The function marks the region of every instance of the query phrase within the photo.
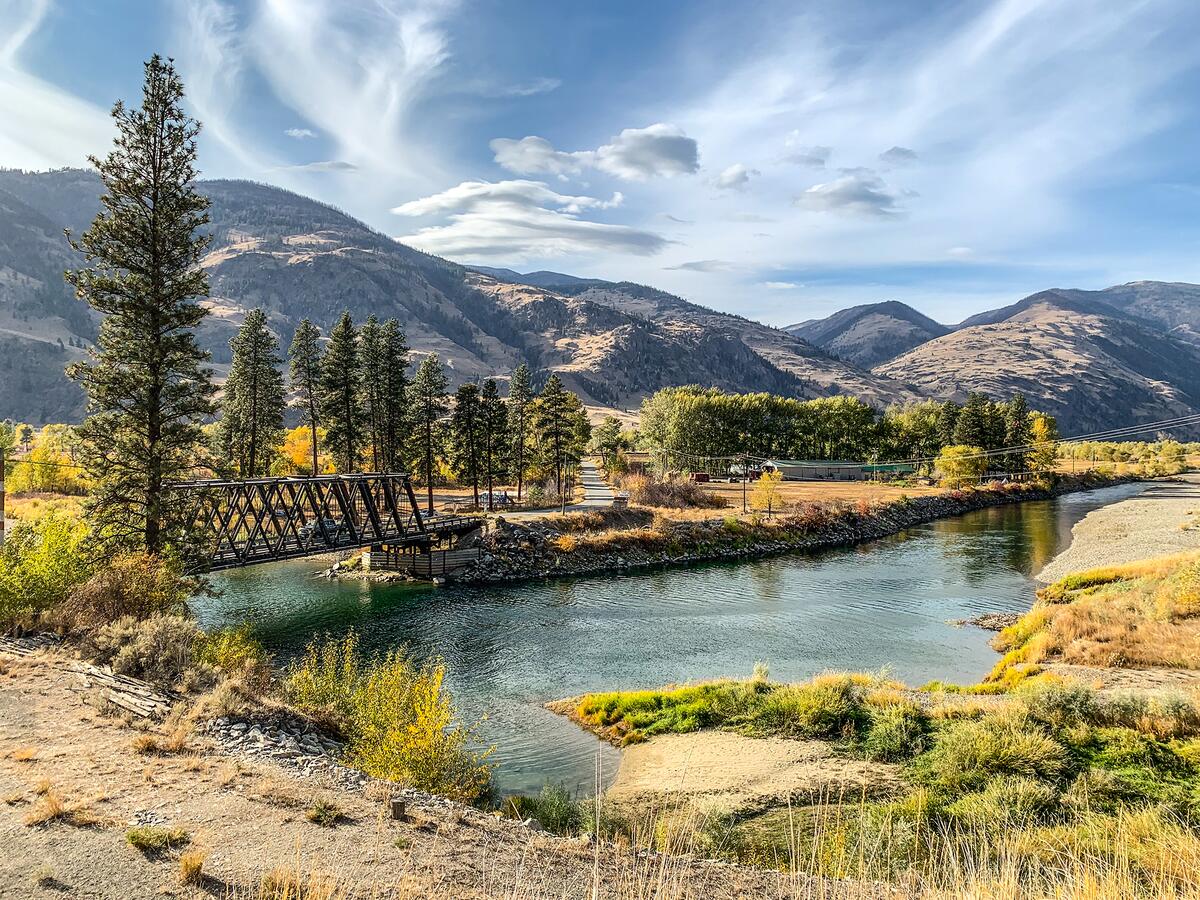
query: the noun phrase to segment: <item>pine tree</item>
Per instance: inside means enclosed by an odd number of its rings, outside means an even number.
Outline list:
[[[487,379],[483,384],[480,399],[481,433],[483,442],[482,453],[483,476],[487,486],[489,511],[494,510],[495,482],[504,476],[506,469],[505,463],[508,438],[508,409],[499,394],[496,382],[492,379]]]
[[[435,353],[423,359],[409,390],[409,407],[413,429],[415,455],[420,459],[421,471],[427,490],[427,509],[430,514],[434,512],[433,497],[434,463],[440,447],[441,437],[441,418],[446,414],[447,400],[447,380],[439,358]]]
[[[557,375],[552,374],[531,408],[531,423],[545,465],[554,472],[557,495],[564,496],[565,477],[568,466],[579,461],[590,434],[586,416],[581,403],[576,395],[565,389]]]
[[[1031,441],[1031,425],[1030,414],[1027,402],[1022,393],[1016,393],[1004,407],[1005,426],[1004,445],[1011,448],[1027,447]],[[1028,450],[1017,449],[1010,452],[1008,461],[1010,470],[1016,472],[1025,472],[1028,466]]]
[[[381,422],[380,426],[381,454],[380,464],[384,471],[395,472],[406,468],[405,432],[408,416],[407,407],[409,350],[405,333],[399,322],[393,318],[383,324],[382,339],[384,361],[381,394]]]
[[[277,340],[266,327],[266,316],[260,308],[248,313],[242,327],[230,343],[234,355],[221,404],[222,413],[217,430],[219,448],[228,466],[244,478],[258,477],[270,471],[271,456],[282,441],[285,395]]]
[[[321,364],[320,331],[309,319],[303,319],[297,326],[289,352],[291,385],[298,395],[297,404],[301,410],[301,423],[310,429],[311,447],[312,475],[319,474],[318,428],[320,424],[319,397],[321,390]]]
[[[479,483],[480,479],[482,439],[481,428],[482,423],[479,388],[475,384],[467,383],[460,386],[455,395],[449,430],[450,440],[449,446],[451,461],[457,476],[471,484],[475,508],[479,508]]]
[[[90,158],[104,185],[101,211],[73,247],[85,255],[86,266],[65,274],[77,295],[104,316],[92,359],[69,369],[88,395],[88,416],[79,428],[81,459],[94,483],[87,509],[97,539],[110,550],[141,548],[153,553],[179,549],[187,500],[181,493],[166,490],[168,481],[185,478],[194,468],[202,421],[213,413],[211,372],[203,366],[208,356],[197,344],[194,331],[207,312],[196,300],[208,294],[208,279],[199,263],[209,241],[200,231],[207,222],[208,200],[196,191],[196,139],[200,125],[182,112],[183,87],[172,63],[155,55],[146,63],[142,107],[132,111],[119,102],[111,110],[118,131],[114,148],[105,159]]]
[[[955,428],[954,445],[967,445],[987,449],[989,444],[988,400],[982,393],[970,392],[966,403],[959,413]]]
[[[942,405],[938,414],[937,429],[939,444],[943,447],[955,444],[955,432],[959,415],[961,410],[960,406],[953,401],[947,400]]]
[[[531,372],[526,364],[522,363],[513,372],[510,382],[508,402],[508,419],[511,437],[510,454],[511,470],[516,479],[518,504],[522,497],[524,477],[529,465],[528,445],[530,428],[530,410],[533,399]]]
[[[383,395],[384,371],[386,364],[383,329],[375,315],[370,313],[360,332],[360,354],[362,374],[362,405],[370,446],[372,471],[380,471],[382,466],[384,405]]]
[[[365,417],[361,405],[362,374],[359,341],[350,313],[346,310],[332,330],[322,362],[320,406],[326,431],[326,441],[338,472],[353,472],[358,470],[367,440]]]

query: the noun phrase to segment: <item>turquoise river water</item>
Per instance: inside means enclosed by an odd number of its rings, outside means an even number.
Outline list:
[[[222,596],[199,604],[196,613],[206,627],[249,620],[281,662],[301,651],[315,633],[357,630],[366,649],[406,645],[415,655],[445,660],[448,685],[466,721],[477,721],[480,740],[496,746],[497,788],[504,793],[536,791],[546,781],[565,782],[572,790],[592,784],[598,752],[606,772],[616,772],[617,752],[541,706],[547,701],[595,690],[649,687],[726,675],[748,676],[757,660],[768,664],[773,679],[796,681],[828,669],[888,671],[912,685],[931,680],[978,681],[996,661],[985,631],[946,624],[986,612],[1023,612],[1033,600],[1033,575],[1069,542],[1071,526],[1090,510],[1138,492],[1139,485],[1124,486],[995,508],[916,527],[891,537],[847,549],[628,575],[543,581],[497,587],[389,585],[313,578],[326,562],[309,560],[265,565],[214,577]]]

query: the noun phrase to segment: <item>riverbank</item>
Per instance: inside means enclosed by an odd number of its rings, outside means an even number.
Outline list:
[[[482,540],[479,561],[453,574],[453,581],[468,584],[488,584],[547,578],[635,572],[705,562],[747,560],[802,550],[819,550],[850,546],[892,535],[918,525],[986,508],[1122,484],[1135,479],[1090,473],[1079,477],[1062,476],[1055,484],[1011,483],[878,503],[811,503],[798,510],[772,519],[742,518],[730,515],[697,521],[674,521],[666,510],[655,514],[651,523],[641,527],[603,528],[581,531],[548,519],[525,525],[497,519]]]
[[[1136,496],[1092,511],[1072,527],[1072,542],[1035,576],[1040,582],[1050,584],[1073,573],[1103,566],[1121,564],[1200,549],[1200,474],[1191,474],[1153,483]]]

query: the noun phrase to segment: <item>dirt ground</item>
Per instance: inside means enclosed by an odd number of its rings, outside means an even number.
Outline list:
[[[827,742],[748,737],[725,731],[707,730],[685,734],[667,734],[625,748],[616,780],[605,795],[614,802],[639,804],[659,802],[674,796],[686,796],[694,803],[726,812],[747,813],[787,804],[790,799],[877,796],[896,792],[900,786],[899,767],[891,764],[865,761],[836,755]]]
[[[264,880],[300,877],[309,884],[308,899],[349,897],[558,898],[612,897],[699,898],[848,896],[849,887],[751,869],[605,847],[600,852],[583,840],[557,838],[481,811],[431,799],[429,805],[410,805],[413,821],[395,821],[386,814],[386,794],[378,783],[352,793],[265,762],[231,758],[201,737],[190,737],[184,750],[168,755],[141,756],[132,748],[140,727],[102,714],[92,706],[59,651],[42,651],[25,658],[0,653],[0,898],[281,897],[280,890],[263,890]],[[200,886],[180,885],[180,848],[148,856],[128,845],[125,831],[139,822],[186,830],[191,839],[186,849],[207,852]],[[337,805],[345,818],[334,828],[309,823],[305,811],[321,798]],[[29,824],[50,800],[55,797],[64,807],[59,818],[43,824]]]

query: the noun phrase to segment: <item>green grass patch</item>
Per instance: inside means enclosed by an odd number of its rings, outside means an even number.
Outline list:
[[[190,835],[186,830],[178,828],[166,828],[151,826],[138,826],[129,829],[126,833],[126,840],[129,845],[147,855],[154,855],[187,845],[190,841]]]

